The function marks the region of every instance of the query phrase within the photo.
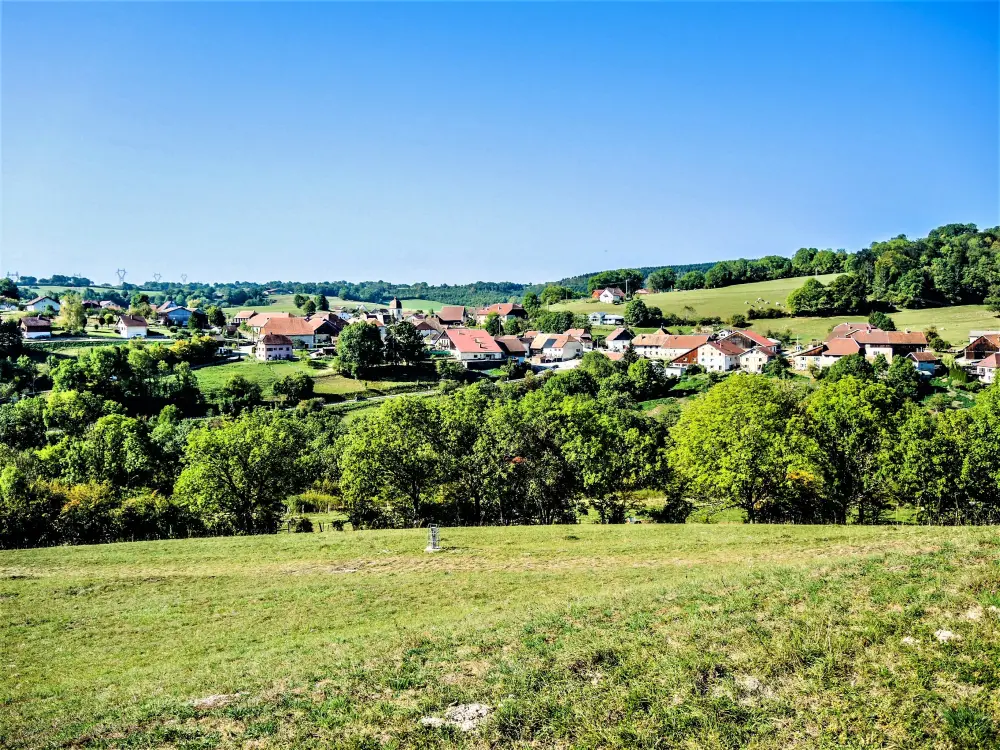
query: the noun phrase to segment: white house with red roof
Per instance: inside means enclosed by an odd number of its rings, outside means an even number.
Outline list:
[[[602,289],[594,290],[591,296],[603,303],[615,304],[624,301],[626,295],[622,290],[616,287],[611,287]]]
[[[51,308],[51,312],[59,312],[60,308],[60,303],[55,299],[49,296],[38,296],[26,302],[24,306],[26,310],[34,312],[46,312]]]
[[[123,314],[119,316],[116,326],[117,331],[122,337],[127,339],[138,338],[146,338],[148,331],[148,325],[146,320],[142,317]]]
[[[503,361],[506,355],[500,345],[486,332],[480,329],[456,328],[449,328],[445,333],[451,345],[451,350],[456,359],[461,362],[467,367],[487,367]]]
[[[292,339],[285,335],[273,333],[266,333],[258,339],[255,348],[255,357],[260,361],[287,360],[293,358],[293,343]]]
[[[582,356],[584,349],[582,343],[572,336],[565,334],[540,333],[532,340],[530,348],[532,354],[540,356],[543,360],[554,361],[563,361],[575,359]]]
[[[984,384],[991,384],[997,381],[997,371],[1000,366],[1000,354],[994,353],[979,361],[976,366],[976,373]]]
[[[625,351],[634,338],[634,334],[626,328],[620,327],[610,333],[605,339],[605,346],[611,352],[621,353]]]
[[[711,334],[677,335],[676,334],[640,334],[632,339],[631,343],[638,355],[651,359],[672,361],[684,353],[708,343],[713,338]]]
[[[740,346],[733,342],[726,340],[717,340],[706,342],[697,348],[697,363],[710,372],[726,372],[739,369],[740,363],[740,356],[745,352]]]
[[[504,323],[516,318],[527,319],[527,313],[521,304],[514,303],[498,303],[477,309],[475,314],[477,325],[483,325],[490,314],[497,314]]]

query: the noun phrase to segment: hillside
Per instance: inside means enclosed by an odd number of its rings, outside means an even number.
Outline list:
[[[879,747],[994,747],[1000,722],[1000,586],[995,561],[1000,539],[995,528],[582,525],[540,527],[443,529],[444,552],[425,554],[425,530],[237,537],[0,552],[0,608],[4,669],[0,678],[0,732],[7,746],[171,747],[650,747],[731,748],[842,747],[848,737]],[[475,733],[421,726],[422,717],[441,717],[451,704],[483,703],[494,709]]]

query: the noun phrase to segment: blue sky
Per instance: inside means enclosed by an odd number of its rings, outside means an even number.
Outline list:
[[[191,280],[385,280],[459,283],[476,280],[541,281],[598,269],[787,254],[804,245],[854,249],[903,232],[915,237],[944,222],[1000,223],[999,9],[996,3],[530,4],[2,3],[2,269],[37,275],[78,272],[107,281],[124,265],[132,282],[187,273]]]

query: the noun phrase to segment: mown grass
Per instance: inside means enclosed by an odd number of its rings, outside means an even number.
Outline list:
[[[1000,717],[1000,582],[998,531],[982,528],[578,525],[557,527],[445,529],[443,553],[424,554],[424,530],[186,540],[0,553],[0,650],[0,734],[11,747],[579,747],[583,748],[996,747]],[[467,701],[486,703],[495,710],[473,734],[420,726],[419,719]],[[227,706],[199,711],[191,700],[219,693],[242,694]],[[960,637],[943,644],[934,635],[946,629]]]
[[[431,371],[421,367],[408,368],[404,367],[379,368],[369,374],[369,379],[355,379],[338,374],[330,367],[328,362],[299,360],[264,362],[251,358],[240,361],[200,368],[195,371],[199,386],[207,395],[215,395],[237,374],[259,384],[265,397],[273,395],[273,386],[280,378],[299,371],[309,374],[315,380],[315,394],[320,395],[350,395],[361,394],[376,395],[390,392],[396,389],[424,382],[430,387],[438,382]]]

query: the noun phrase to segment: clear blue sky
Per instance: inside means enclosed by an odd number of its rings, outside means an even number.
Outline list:
[[[123,265],[137,284],[154,273],[207,281],[240,280],[539,281],[612,267],[694,262],[792,252],[800,246],[856,248],[903,232],[915,237],[944,222],[1000,223],[997,3],[540,4],[427,4],[141,3],[2,3],[2,269],[37,275],[80,272],[102,282]]]

